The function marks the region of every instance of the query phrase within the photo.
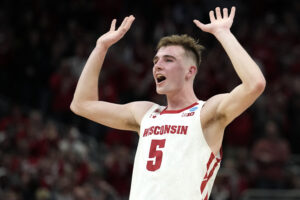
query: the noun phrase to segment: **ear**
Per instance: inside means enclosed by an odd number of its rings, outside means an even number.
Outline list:
[[[186,75],[186,79],[190,79],[190,78],[195,76],[197,72],[197,67],[193,65],[188,68],[188,73]]]

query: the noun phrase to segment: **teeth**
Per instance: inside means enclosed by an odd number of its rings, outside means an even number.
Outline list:
[[[166,77],[160,74],[159,73],[156,77],[157,81],[160,82],[166,79]]]

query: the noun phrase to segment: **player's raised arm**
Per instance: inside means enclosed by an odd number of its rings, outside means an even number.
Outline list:
[[[81,116],[110,127],[120,129],[127,130],[138,131],[141,119],[146,110],[153,104],[149,102],[135,102],[123,105],[115,104],[107,102],[99,101],[98,96],[98,82],[99,76],[107,50],[114,44],[122,38],[130,28],[135,18],[132,15],[125,18],[117,30],[116,27],[116,20],[114,19],[111,24],[110,30],[98,39],[96,46],[90,55],[79,79],[72,102],[70,107],[73,112]]]
[[[193,22],[203,31],[213,34],[222,45],[229,57],[237,74],[241,80],[243,82],[233,89],[230,93],[216,96],[212,98],[212,112],[216,119],[221,119],[223,125],[226,126],[235,118],[248,108],[261,94],[265,87],[266,81],[260,69],[254,61],[240,44],[230,30],[235,14],[235,7],[232,7],[229,15],[227,8],[223,8],[223,14],[218,6],[215,11],[210,11],[209,15],[211,23],[207,24],[204,24],[197,20]],[[223,73],[221,70],[219,73]]]

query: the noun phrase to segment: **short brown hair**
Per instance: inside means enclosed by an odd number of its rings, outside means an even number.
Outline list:
[[[174,45],[182,46],[188,55],[192,55],[190,56],[194,59],[197,66],[198,67],[200,66],[201,60],[201,54],[205,47],[201,45],[193,38],[185,34],[183,35],[173,35],[164,37],[160,39],[156,48],[157,51],[162,47]]]

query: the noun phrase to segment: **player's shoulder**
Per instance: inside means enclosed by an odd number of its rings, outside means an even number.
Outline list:
[[[153,102],[147,101],[136,101],[129,103],[129,104],[132,110],[133,109],[144,110],[146,111],[150,109],[151,107],[155,106],[159,106],[159,105]]]
[[[128,103],[128,105],[130,108],[130,110],[134,116],[139,125],[144,115],[151,109],[155,107],[159,107],[159,105],[153,102],[147,101],[133,101],[135,102]]]

